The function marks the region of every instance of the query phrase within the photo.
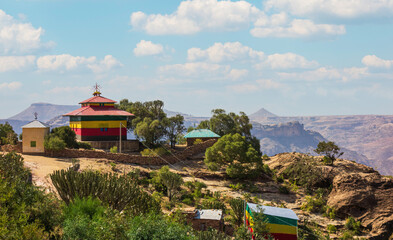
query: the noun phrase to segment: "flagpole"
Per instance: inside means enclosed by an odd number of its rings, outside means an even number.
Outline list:
[[[245,199],[244,201],[244,227],[246,227],[246,207],[247,205]]]

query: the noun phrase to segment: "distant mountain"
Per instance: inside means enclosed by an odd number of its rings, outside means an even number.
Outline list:
[[[22,129],[21,127],[25,125],[31,121],[12,120],[13,119],[0,119],[0,124],[3,124],[7,122],[13,127],[13,129],[18,135],[22,133]]]
[[[192,115],[179,112],[172,111],[170,110],[164,109],[164,111],[167,115],[167,117],[170,117],[178,115],[178,114],[183,116],[184,117],[193,117]]]
[[[45,122],[50,120],[60,115],[65,114],[69,112],[79,108],[79,106],[77,105],[58,105],[47,103],[33,103],[33,104],[23,111],[14,116],[13,116],[8,119],[26,121],[30,121],[34,120],[34,113],[36,112],[38,115],[38,120]]]
[[[293,152],[308,153],[312,155],[316,155],[314,151],[320,141],[328,141],[319,132],[304,129],[304,125],[295,121],[296,122],[280,123],[278,124],[264,125],[254,122],[252,132],[253,135],[260,139],[261,151],[269,156],[275,155],[279,153],[288,152]],[[342,148],[344,154],[342,158],[353,160],[366,165],[371,166],[372,164],[366,156],[357,153],[348,149]]]
[[[273,117],[277,117],[278,116],[268,111],[264,108],[259,109],[257,112],[256,112],[252,114],[249,115],[250,120],[252,117],[252,119],[261,118]]]

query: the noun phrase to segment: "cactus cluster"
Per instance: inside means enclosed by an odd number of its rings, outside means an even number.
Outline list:
[[[58,170],[49,175],[60,197],[68,204],[73,201],[76,197],[81,198],[86,198],[90,196],[95,197],[106,203],[114,209],[121,211],[126,209],[135,214],[143,213],[151,211],[155,211],[159,208],[158,205],[149,194],[142,190],[133,179],[126,175],[120,175],[109,173],[102,174],[102,173],[91,171],[78,172],[70,170]]]

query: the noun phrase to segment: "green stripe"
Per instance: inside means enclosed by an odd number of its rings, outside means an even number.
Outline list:
[[[276,216],[275,216],[264,214],[266,216],[268,224],[269,223],[274,224],[287,225],[297,227],[297,220],[293,219],[287,218]]]
[[[70,116],[70,122],[77,121],[100,121],[117,120],[127,120],[127,116]]]

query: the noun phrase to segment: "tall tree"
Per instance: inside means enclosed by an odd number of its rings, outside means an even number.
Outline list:
[[[325,159],[331,165],[333,165],[334,161],[344,153],[342,152],[340,152],[340,148],[333,142],[329,141],[329,142],[328,142],[323,141],[319,142],[317,147],[314,151],[319,154],[323,154],[325,155]]]
[[[17,135],[14,131],[12,126],[7,122],[3,123],[5,124],[0,124],[0,145],[5,144],[14,144],[16,143],[18,139]]]
[[[170,141],[171,148],[174,148],[178,138],[185,130],[184,123],[184,118],[182,115],[178,114],[177,115],[169,118],[168,117],[165,130],[169,141]]]

